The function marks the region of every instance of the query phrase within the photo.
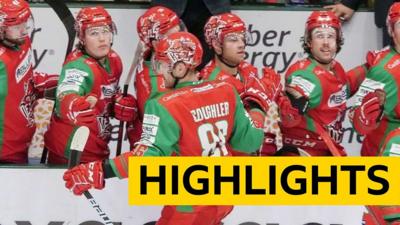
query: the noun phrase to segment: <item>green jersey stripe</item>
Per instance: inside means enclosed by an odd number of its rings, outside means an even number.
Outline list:
[[[0,155],[1,155],[3,147],[4,129],[4,122],[5,118],[4,117],[5,109],[6,105],[5,104],[8,93],[8,80],[6,68],[4,62],[1,61],[0,64]]]

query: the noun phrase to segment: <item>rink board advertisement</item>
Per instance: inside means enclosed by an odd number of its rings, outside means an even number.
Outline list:
[[[304,24],[311,11],[270,11],[243,10],[234,12],[241,16],[246,23],[254,43],[247,47],[246,59],[259,68],[263,66],[272,66],[283,75],[288,66],[304,56],[300,40],[304,33]],[[34,64],[37,70],[52,73],[59,73],[63,62],[67,41],[67,34],[61,22],[51,8],[33,8],[33,13],[35,17],[35,29],[32,33]],[[366,51],[379,48],[380,38],[379,30],[374,25],[373,12],[358,12],[351,21],[343,26],[344,38],[344,45],[337,58],[343,65],[345,69],[350,69],[364,62]],[[122,58],[124,69],[120,84],[123,84],[133,58],[138,39],[136,32],[136,19],[143,13],[144,9],[109,9],[119,33],[114,37],[114,43],[113,47]],[[343,143],[349,155],[358,155],[361,138],[350,128],[350,124],[346,120]],[[113,157],[115,150],[118,131],[117,121],[114,121],[114,126],[112,132],[112,140],[110,147]],[[126,138],[122,150],[126,152],[129,148]],[[31,155],[40,158],[40,153],[32,152]],[[72,8],[72,12],[75,16],[79,8]],[[130,92],[134,94],[133,85],[130,85]]]
[[[63,169],[14,169],[0,168],[0,184],[0,225],[103,225],[102,221],[86,199],[82,196],[75,196],[64,187],[64,183],[62,179]],[[223,221],[225,225],[359,225],[364,208],[360,206],[277,206],[273,207],[261,206],[237,206],[229,216]],[[127,180],[121,180],[117,178],[107,179],[105,190],[91,190],[92,194],[98,203],[116,225],[150,225],[159,218],[162,206],[129,206],[128,201],[128,189]]]

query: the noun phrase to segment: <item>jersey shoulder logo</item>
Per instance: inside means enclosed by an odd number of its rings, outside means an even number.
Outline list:
[[[396,67],[400,64],[400,59],[396,59],[395,61],[387,65],[388,70],[389,69],[392,69]]]
[[[312,91],[315,89],[316,85],[304,78],[300,76],[294,76],[292,80],[291,85],[297,86],[304,92],[307,97],[309,97]]]
[[[140,143],[141,143],[147,146],[151,146],[155,141],[155,140],[157,133],[160,120],[160,117],[154,114],[144,114],[143,121],[142,129],[142,133]]]
[[[65,76],[61,83],[59,85],[57,89],[57,96],[62,93],[68,91],[72,91],[77,92],[79,91],[79,87],[81,86],[83,82],[85,77],[90,76],[87,72],[74,68],[70,69],[66,69],[65,72]]]
[[[75,82],[79,82],[79,83],[83,82],[85,76],[86,78],[89,74],[86,72],[78,69],[72,68],[74,69],[66,69],[65,72],[65,78],[64,80],[68,82],[74,83]]]
[[[385,86],[385,84],[379,81],[373,80],[369,78],[365,78],[355,96],[356,96],[355,102],[354,105],[357,106],[361,105],[361,103],[365,95],[366,95],[370,92],[373,92],[374,90],[381,89],[383,90]]]
[[[30,69],[32,65],[32,57],[31,50],[28,50],[24,57],[16,68],[15,71],[15,75],[16,83],[18,83],[23,79]]]

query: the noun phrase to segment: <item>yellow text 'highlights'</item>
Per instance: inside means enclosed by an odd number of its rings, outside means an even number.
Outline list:
[[[129,162],[129,203],[133,205],[400,205],[400,158],[394,157],[130,157]]]

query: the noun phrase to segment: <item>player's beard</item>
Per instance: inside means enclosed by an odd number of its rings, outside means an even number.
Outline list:
[[[17,45],[21,45],[25,43],[25,37],[16,39],[9,40],[9,41]]]
[[[4,38],[3,43],[8,46],[13,47],[13,46],[17,46],[21,45],[25,43],[25,37],[21,38],[14,39]]]
[[[217,55],[217,56],[221,62],[225,64],[227,66],[231,68],[234,68],[238,66],[242,60],[238,57],[237,58],[233,57],[226,57],[223,51],[222,54]]]

